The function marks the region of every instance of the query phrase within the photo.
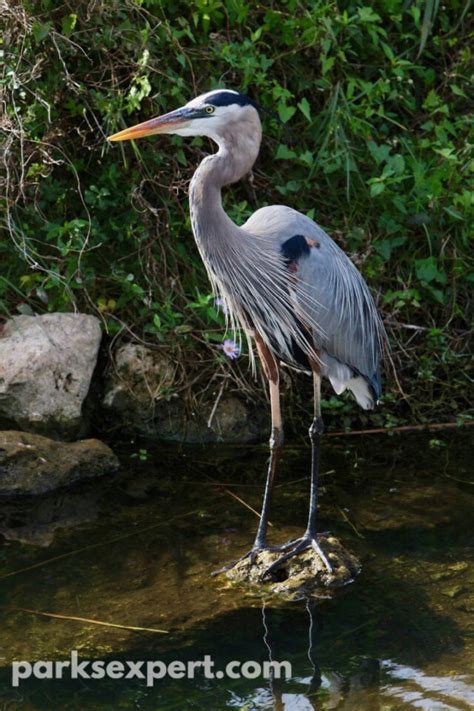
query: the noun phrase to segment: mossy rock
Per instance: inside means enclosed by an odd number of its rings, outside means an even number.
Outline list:
[[[253,561],[248,557],[239,561],[225,573],[227,579],[236,584],[247,586],[256,592],[259,589],[285,598],[296,599],[307,596],[316,597],[328,597],[335,591],[353,582],[362,568],[359,560],[342,545],[338,539],[333,536],[318,536],[318,540],[333,569],[330,573],[321,557],[311,547],[286,561],[266,578],[262,579],[263,572],[283,555],[281,551],[264,550],[257,553]]]

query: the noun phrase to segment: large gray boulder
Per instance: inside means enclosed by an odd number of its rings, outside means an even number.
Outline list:
[[[10,320],[0,329],[0,425],[6,428],[12,427],[64,439],[72,439],[83,434],[85,430],[82,407],[88,392],[96,363],[101,339],[101,328],[98,319],[92,315],[65,313],[54,313],[37,316],[20,315]]]
[[[179,393],[172,392],[176,385],[176,366],[163,351],[138,344],[129,343],[119,347],[115,353],[114,361],[106,377],[103,404],[104,410],[113,426],[131,433],[164,440],[194,443],[243,443],[256,441],[262,438],[262,424],[266,422],[265,414],[257,413],[238,397],[210,390],[205,401],[192,408]],[[266,427],[263,431],[266,437]]]
[[[79,480],[97,477],[117,469],[119,465],[118,459],[108,446],[96,439],[92,439],[71,443],[63,443],[35,434],[9,430],[0,432],[0,495],[13,494],[38,494],[47,492],[57,488],[67,486]]]

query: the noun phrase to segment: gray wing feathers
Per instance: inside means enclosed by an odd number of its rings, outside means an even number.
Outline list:
[[[256,236],[271,234],[281,244],[294,235],[301,234],[318,245],[310,250],[310,254],[299,261],[297,275],[300,287],[295,297],[299,314],[304,322],[319,325],[314,335],[316,346],[325,351],[332,361],[336,360],[367,378],[377,395],[380,346],[385,337],[384,330],[372,297],[365,282],[357,269],[347,256],[325,232],[311,219],[285,206],[271,206],[257,211],[243,227]],[[343,374],[339,367],[337,381]]]

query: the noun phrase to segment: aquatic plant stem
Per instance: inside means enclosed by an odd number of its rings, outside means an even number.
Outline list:
[[[12,607],[0,606],[0,609],[11,612],[21,612],[51,618],[69,621],[81,622],[131,631],[146,632],[165,634],[169,634],[169,631],[156,628],[150,628],[138,626],[132,626],[112,623],[94,619],[48,612],[32,609],[20,607]]]

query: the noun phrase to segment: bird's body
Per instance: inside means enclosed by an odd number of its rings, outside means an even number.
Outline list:
[[[313,449],[311,501],[307,531],[283,557],[282,561],[311,545],[331,568],[316,540],[316,484],[322,423],[320,411],[320,378],[326,376],[337,394],[350,389],[363,409],[373,408],[381,393],[379,369],[381,343],[385,335],[373,299],[359,271],[332,239],[310,218],[286,206],[274,205],[260,208],[241,226],[236,225],[224,211],[221,196],[222,188],[239,180],[250,171],[258,155],[262,135],[259,114],[253,102],[238,92],[218,89],[193,99],[183,108],[116,134],[111,140],[121,140],[159,133],[208,136],[219,145],[218,151],[203,160],[194,174],[190,187],[190,212],[194,236],[214,289],[226,304],[233,325],[243,329],[251,343],[254,339],[269,382],[272,418],[271,458],[260,524],[252,553],[266,546],[266,524],[271,488],[283,439],[279,392],[279,363],[313,374],[315,393],[315,415],[310,433]]]
[[[337,394],[341,394],[346,388],[351,390],[362,408],[370,410],[381,395],[379,368],[379,323],[373,300],[361,275],[346,255],[318,224],[306,216],[288,207],[275,205],[263,208],[254,213],[243,228],[257,238],[261,234],[271,234],[279,251],[286,261],[290,277],[290,293],[292,280],[298,280],[301,288],[294,294],[295,312],[302,323],[317,324],[318,328],[313,330],[313,344],[320,357],[322,374],[328,378]],[[282,362],[304,372],[311,373],[307,359],[300,349],[294,349],[293,357],[289,362],[283,353],[276,352]],[[372,325],[368,324],[367,316],[373,319]]]
[[[311,371],[307,361],[308,349],[315,350],[321,362],[322,374],[329,378],[338,395],[347,388],[352,391],[361,407],[371,409],[380,395],[379,350],[382,327],[370,292],[356,267],[330,237],[310,218],[286,206],[272,205],[258,209],[241,228],[235,225],[223,210],[221,198],[221,188],[240,179],[252,168],[260,147],[261,129],[258,115],[252,105],[240,107],[248,110],[246,130],[232,131],[232,125],[219,138],[219,151],[203,160],[192,180],[190,190],[190,209],[194,235],[211,280],[239,324],[250,336],[258,331],[277,358],[284,363],[300,370]],[[206,95],[211,102],[213,97],[231,92],[212,92]],[[309,338],[301,333],[305,325]]]

